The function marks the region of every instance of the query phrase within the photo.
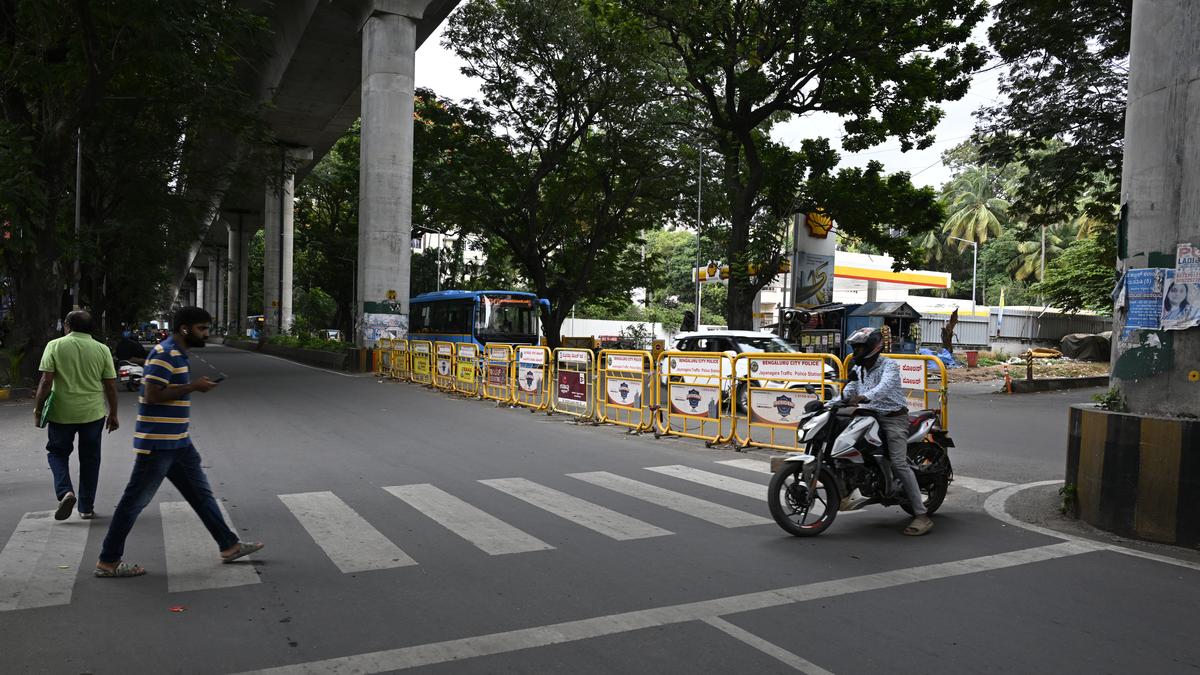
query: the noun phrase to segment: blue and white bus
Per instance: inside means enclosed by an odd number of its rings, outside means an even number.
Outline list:
[[[548,300],[539,300],[535,294],[515,291],[467,291],[447,290],[420,295],[410,300],[409,339],[451,342],[473,342],[481,346],[490,343],[537,345],[539,341],[539,311],[542,306],[549,306]]]

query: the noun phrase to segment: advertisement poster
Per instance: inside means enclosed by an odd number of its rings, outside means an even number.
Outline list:
[[[364,341],[375,342],[381,339],[387,339],[406,338],[408,330],[408,317],[402,314],[372,313],[365,313],[361,324]]]
[[[816,395],[796,390],[752,390],[750,394],[751,423],[786,427],[797,428],[803,412],[803,406],[809,400],[818,399]]]
[[[580,372],[558,372],[558,401],[566,403],[587,404],[587,386],[586,373]]]
[[[619,354],[610,354],[607,358],[607,369],[611,371],[634,372],[639,373],[643,372],[644,364],[644,359],[642,355]]]
[[[641,380],[622,379],[608,378],[606,382],[607,397],[609,404],[619,407],[641,409],[641,390],[642,384]]]
[[[526,392],[533,393],[540,391],[542,384],[542,380],[543,374],[540,366],[532,367],[525,363],[520,363],[518,369],[518,385],[521,390]]]
[[[798,255],[798,264],[796,273],[795,306],[806,308],[814,307],[832,302],[834,282],[834,270],[835,264],[833,255],[822,255],[804,252]]]
[[[476,367],[474,363],[468,362],[461,362],[458,364],[457,375],[457,379],[460,383],[469,384],[475,381],[476,375]]]
[[[487,385],[495,387],[502,387],[507,386],[508,368],[506,365],[489,364],[487,367]]]
[[[720,395],[720,388],[715,386],[683,384],[671,384],[669,393],[672,413],[694,417],[715,419],[719,417]]]
[[[681,356],[668,358],[669,375],[688,375],[704,377],[720,377],[722,358],[718,356],[711,357],[697,356]]]
[[[1164,269],[1155,268],[1137,268],[1128,270],[1125,276],[1128,309],[1125,329],[1159,329],[1161,325],[1163,302]]]
[[[1174,280],[1179,283],[1194,284],[1200,283],[1200,247],[1189,244],[1178,244],[1174,276]]]
[[[820,359],[799,359],[759,358],[750,359],[750,375],[765,379],[821,381],[824,371],[824,362]]]
[[[927,361],[921,360],[897,359],[900,369],[901,384],[903,388],[908,389],[924,390],[926,386]]]
[[[430,373],[430,358],[428,353],[424,353],[414,352],[412,359],[412,368],[415,373],[428,376]]]
[[[1166,330],[1183,330],[1200,325],[1200,283],[1187,283],[1179,281],[1179,275],[1177,270],[1166,270],[1164,276],[1164,291],[1162,297],[1161,327]]]

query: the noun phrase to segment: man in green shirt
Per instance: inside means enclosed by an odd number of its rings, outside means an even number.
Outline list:
[[[101,440],[105,426],[111,432],[119,428],[117,412],[116,375],[112,356],[107,346],[92,338],[92,318],[86,311],[72,311],[64,320],[66,336],[49,342],[45,347],[39,368],[42,373],[35,400],[35,423],[40,426],[44,411],[48,429],[48,463],[53,475],[58,506],[54,516],[56,520],[65,520],[78,502],[81,519],[94,519],[94,503],[101,459]],[[79,437],[79,473],[80,491],[77,499],[70,477],[69,462],[76,433]]]

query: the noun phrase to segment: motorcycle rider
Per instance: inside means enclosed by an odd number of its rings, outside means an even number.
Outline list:
[[[926,512],[923,497],[907,457],[908,420],[906,399],[901,385],[900,370],[897,362],[881,355],[884,337],[878,328],[864,327],[853,333],[846,342],[853,350],[852,370],[856,377],[852,376],[837,399],[847,404],[874,411],[884,435],[893,472],[900,481],[916,516],[904,530],[904,535],[917,536],[926,534],[934,524]],[[843,502],[843,507],[847,506],[848,496]]]
[[[114,351],[115,358],[119,361],[126,361],[138,365],[144,365],[146,359],[148,355],[147,351],[139,342],[135,340],[133,332],[129,330],[125,330]]]

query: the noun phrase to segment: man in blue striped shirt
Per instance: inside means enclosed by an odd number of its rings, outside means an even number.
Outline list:
[[[230,562],[261,549],[264,544],[241,542],[225,521],[201,465],[201,459],[189,436],[190,394],[196,391],[206,394],[218,385],[205,376],[192,383],[189,370],[188,349],[204,347],[211,322],[210,314],[200,307],[184,307],[175,314],[172,335],[153,348],[146,362],[134,437],[134,449],[137,455],[129,482],[112,518],[94,574],[98,577],[131,577],[146,574],[142,566],[122,562],[125,541],[139,514],[152,499],[164,478],[170,481],[184,497],[217,542],[222,562]]]

